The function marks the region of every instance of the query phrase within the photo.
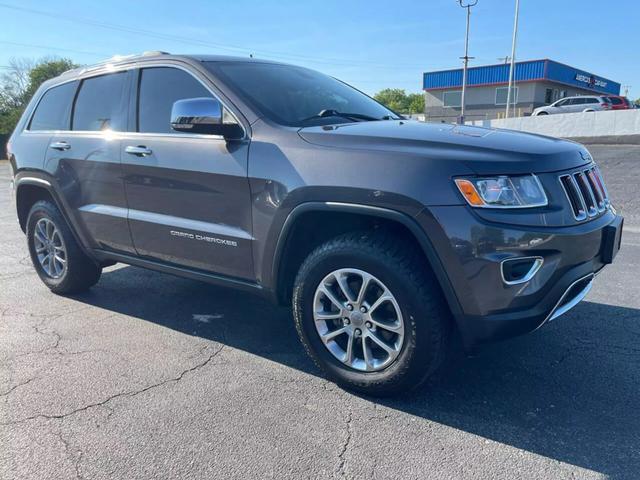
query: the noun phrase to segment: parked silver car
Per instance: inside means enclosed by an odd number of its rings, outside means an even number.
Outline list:
[[[534,110],[532,114],[533,116],[553,114],[583,112],[590,112],[606,110],[610,110],[612,107],[610,100],[608,98],[601,96],[575,96],[573,97],[566,97],[555,102],[549,106],[539,107]]]

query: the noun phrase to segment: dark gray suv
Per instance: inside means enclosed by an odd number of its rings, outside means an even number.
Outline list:
[[[348,388],[382,396],[418,385],[441,369],[455,332],[467,347],[532,331],[575,306],[587,293],[597,272],[612,261],[620,245],[622,219],[612,207],[601,175],[585,147],[573,142],[501,130],[408,121],[343,82],[305,68],[254,59],[153,53],[120,59],[66,73],[44,84],[31,101],[8,144],[19,224],[26,233],[32,261],[41,279],[56,294],[76,293],[97,283],[103,267],[120,262],[255,292],[292,307],[296,326],[308,353],[331,379]]]

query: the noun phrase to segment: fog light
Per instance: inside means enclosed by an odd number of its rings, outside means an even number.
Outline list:
[[[503,260],[501,264],[501,272],[504,283],[508,285],[515,285],[525,283],[532,279],[543,265],[543,257],[520,257]]]

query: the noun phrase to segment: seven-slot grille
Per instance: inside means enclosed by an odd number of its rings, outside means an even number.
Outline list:
[[[609,201],[608,194],[600,173],[597,167],[591,166],[589,168],[567,174],[560,175],[559,179],[571,206],[575,219],[579,221],[583,220],[589,217],[593,217],[604,211],[609,205]]]

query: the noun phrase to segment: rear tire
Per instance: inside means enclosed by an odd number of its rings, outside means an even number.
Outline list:
[[[57,294],[69,294],[83,291],[91,287],[99,280],[101,273],[101,268],[82,251],[60,211],[54,204],[48,201],[39,201],[34,204],[29,213],[27,221],[27,238],[28,246],[33,265],[40,278],[51,291]]]
[[[376,396],[387,396],[415,388],[436,374],[444,364],[449,346],[451,316],[438,283],[424,259],[414,247],[385,232],[354,232],[333,239],[323,244],[311,253],[303,263],[295,281],[293,296],[293,312],[298,334],[308,353],[329,379],[345,388]],[[324,342],[320,335],[333,335],[340,330],[346,331]],[[365,277],[369,279],[369,286],[361,292]],[[333,294],[333,301],[326,294],[323,286]],[[389,298],[375,306],[377,298]],[[340,315],[329,320],[323,318],[336,315],[339,311]],[[357,314],[363,306],[363,315]]]
[[[539,112],[536,116],[541,116],[548,115],[548,112],[542,111],[543,112]]]

